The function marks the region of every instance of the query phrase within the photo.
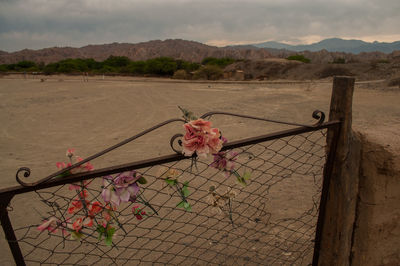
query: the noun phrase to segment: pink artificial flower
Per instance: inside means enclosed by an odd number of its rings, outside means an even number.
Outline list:
[[[36,228],[40,231],[48,230],[50,232],[56,232],[57,230],[57,223],[59,220],[55,217],[51,217],[47,220],[44,220],[42,224]]]
[[[112,217],[111,214],[113,210],[116,210],[115,206],[114,208],[107,204],[105,207],[103,212],[102,213],[103,218],[104,218],[107,222],[111,220]]]
[[[66,168],[66,164],[63,162],[57,162],[56,165],[58,169],[62,169]]]
[[[210,130],[211,128],[211,123],[212,122],[201,119],[196,119],[198,120],[193,120],[188,123],[189,124],[197,131],[201,131],[206,132]]]
[[[85,164],[81,165],[76,168],[72,169],[71,171],[75,169],[79,169],[79,168],[82,170],[75,172],[77,173],[79,172],[90,171],[94,169],[94,166],[88,162]],[[77,156],[76,158],[78,163],[79,162],[83,160],[81,157]]]
[[[212,164],[211,162],[210,166],[224,172],[225,177],[229,177],[229,175],[234,171],[235,165],[235,161],[236,163],[238,153],[236,152],[231,151],[227,152],[223,151],[225,152],[219,152],[215,154],[213,154],[214,158]]]
[[[71,148],[69,149],[67,149],[66,156],[70,158],[72,158],[74,154],[75,150],[76,149]]]
[[[128,172],[124,172],[119,174],[115,177],[109,176],[103,178],[103,186],[102,197],[105,202],[111,202],[115,206],[119,206],[121,202],[128,202],[137,195],[139,191],[139,187],[135,182],[142,177],[135,171],[130,171]]]
[[[194,152],[199,156],[206,157],[210,153],[217,153],[222,147],[223,141],[220,134],[219,130],[216,128],[211,128],[211,122],[202,119],[198,119],[184,124],[184,126],[186,133],[183,138],[183,154],[186,156],[192,156]]]
[[[88,162],[87,163],[80,165],[70,170],[70,174],[74,174],[83,172],[90,171],[94,169],[93,165]],[[67,163],[67,164],[63,162],[57,162],[56,164],[57,168],[62,169],[72,166],[72,155],[70,158],[71,162]],[[81,157],[77,156],[76,157],[76,161],[79,162],[83,160]],[[68,151],[70,151],[69,149],[67,152],[68,155]]]
[[[50,217],[49,220],[44,220],[42,224],[36,228],[38,229],[38,230],[42,232],[42,231],[47,230],[50,232],[54,232],[54,234],[57,230],[57,227],[61,229],[64,236],[68,236],[69,234],[67,230],[66,229],[68,225],[68,223],[66,222],[62,222],[58,219],[55,217]]]
[[[92,171],[94,169],[93,165],[88,162],[86,163],[78,166],[68,171],[66,174],[74,174],[88,171]],[[73,149],[68,149],[66,154],[68,158],[69,156],[70,161],[69,163],[61,162],[57,162],[56,165],[59,170],[64,169],[68,167],[72,166],[72,158],[74,154],[75,150]],[[82,185],[78,183],[74,183],[69,186],[69,190],[77,190],[81,189]],[[83,160],[80,156],[76,156],[76,161],[79,162]],[[88,181],[83,181],[85,188]]]
[[[86,218],[79,218],[75,220],[75,221],[72,225],[72,229],[78,232],[84,227],[82,226],[86,226],[90,227],[93,226],[93,222],[92,218],[88,217],[84,217]]]

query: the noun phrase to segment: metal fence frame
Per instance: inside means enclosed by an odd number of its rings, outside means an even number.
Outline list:
[[[55,177],[85,163],[103,155],[140,137],[156,129],[173,122],[187,122],[183,119],[178,118],[165,121],[102,151],[79,162],[69,167],[54,173],[36,182],[29,183],[21,179],[21,173],[25,179],[30,176],[30,169],[26,167],[22,167],[17,171],[16,178],[21,185],[7,188],[0,190],[0,216],[1,224],[14,259],[17,265],[25,265],[25,261],[11,223],[8,213],[8,206],[15,195],[39,190],[99,177],[136,169],[172,162],[188,159],[173,148],[174,142],[183,135],[177,134],[171,138],[171,146],[175,153],[168,155],[130,163],[108,167],[88,172],[70,175],[61,179],[52,179]],[[227,150],[244,146],[301,134],[325,129],[332,132],[333,136],[331,143],[327,143],[327,147],[326,162],[324,168],[322,189],[316,230],[314,251],[313,258],[313,265],[318,265],[319,254],[321,242],[321,237],[325,214],[325,209],[326,205],[332,167],[335,155],[337,139],[340,132],[341,125],[341,121],[334,121],[324,122],[325,116],[323,112],[317,110],[313,112],[313,117],[319,121],[313,125],[306,125],[279,121],[257,117],[223,112],[210,112],[205,114],[200,118],[209,118],[214,115],[226,115],[294,126],[294,128],[255,137],[248,138],[224,144],[222,150]]]

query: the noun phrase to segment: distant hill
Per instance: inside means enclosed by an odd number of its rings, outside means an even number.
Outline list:
[[[67,47],[57,47],[34,50],[25,49],[20,51],[9,53],[0,53],[0,64],[7,64],[14,63],[25,60],[48,63],[55,62],[69,58],[92,58],[98,61],[102,61],[106,59],[110,56],[125,56],[135,61],[141,60],[145,60],[162,56],[194,62],[200,62],[206,57],[231,57],[237,59],[255,59],[268,58],[272,57],[271,53],[264,49],[258,49],[254,47],[246,49],[237,49],[233,47],[229,47],[221,48],[207,45],[197,42],[177,39],[175,40],[156,40],[134,44],[126,43],[116,43],[97,45],[90,45],[79,48]]]
[[[364,52],[373,52],[392,53],[393,51],[400,50],[400,41],[390,43],[380,42],[374,42],[372,43],[359,40],[346,40],[338,38],[329,38],[331,39],[326,39],[319,42],[307,45],[292,45],[276,42],[267,42],[255,44],[250,44],[259,48],[284,49],[297,52],[306,51],[310,51],[314,52],[317,51],[326,50],[330,52],[343,52],[357,54]]]

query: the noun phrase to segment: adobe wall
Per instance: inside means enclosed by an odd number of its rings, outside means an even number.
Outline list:
[[[350,259],[350,265],[400,265],[400,152],[377,143],[382,141],[371,141],[371,138],[358,134],[362,144],[360,171],[358,200],[356,210],[356,219],[353,233],[352,248],[352,253]],[[385,143],[391,143],[388,138]]]

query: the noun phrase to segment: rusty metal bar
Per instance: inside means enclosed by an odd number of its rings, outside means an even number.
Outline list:
[[[24,257],[23,256],[17,240],[10,219],[9,219],[7,207],[11,200],[13,196],[13,194],[7,193],[6,194],[2,194],[0,198],[0,219],[3,230],[5,234],[5,237],[8,243],[14,259],[16,265],[25,265]]]
[[[140,161],[104,168],[88,172],[80,173],[60,178],[53,179],[46,182],[40,183],[34,186],[16,186],[0,190],[0,196],[4,193],[19,194],[42,189],[56,186],[104,176],[131,170],[147,167],[181,160],[189,158],[179,154],[172,154],[168,155]],[[290,136],[337,126],[341,122],[337,121],[330,121],[317,126],[311,127],[299,127],[268,134],[236,141],[228,143],[223,146],[222,150],[226,150],[240,147]]]
[[[209,118],[212,116],[217,114],[222,115],[234,116],[244,118],[262,121],[281,124],[294,126],[307,127],[314,127],[320,125],[324,122],[325,116],[323,112],[319,110],[315,110],[312,115],[313,118],[319,120],[316,124],[312,125],[301,124],[297,123],[281,121],[270,119],[263,118],[252,116],[240,114],[236,114],[234,113],[217,111],[209,112],[201,116],[201,118]]]
[[[185,116],[184,119],[173,119],[167,120],[156,125],[139,133],[116,144],[108,148],[72,165],[66,168],[56,172],[50,175],[35,182],[26,182],[21,179],[20,174],[22,173],[25,178],[29,177],[32,171],[27,167],[23,167],[19,168],[16,174],[16,178],[17,182],[24,186],[28,186],[33,187],[46,182],[54,178],[67,172],[72,169],[77,167],[85,163],[101,156],[136,139],[144,135],[164,126],[173,122],[187,122]],[[233,116],[262,121],[283,124],[287,125],[298,126],[308,128],[314,128],[322,125],[325,118],[325,114],[319,110],[315,110],[312,114],[313,118],[318,120],[317,124],[312,125],[308,125],[295,123],[286,122],[263,118],[239,114],[224,112],[217,111],[206,113],[200,117],[203,118],[210,117],[217,114]],[[178,135],[174,135],[171,140],[171,146],[174,151],[176,150],[172,146],[173,139]]]

